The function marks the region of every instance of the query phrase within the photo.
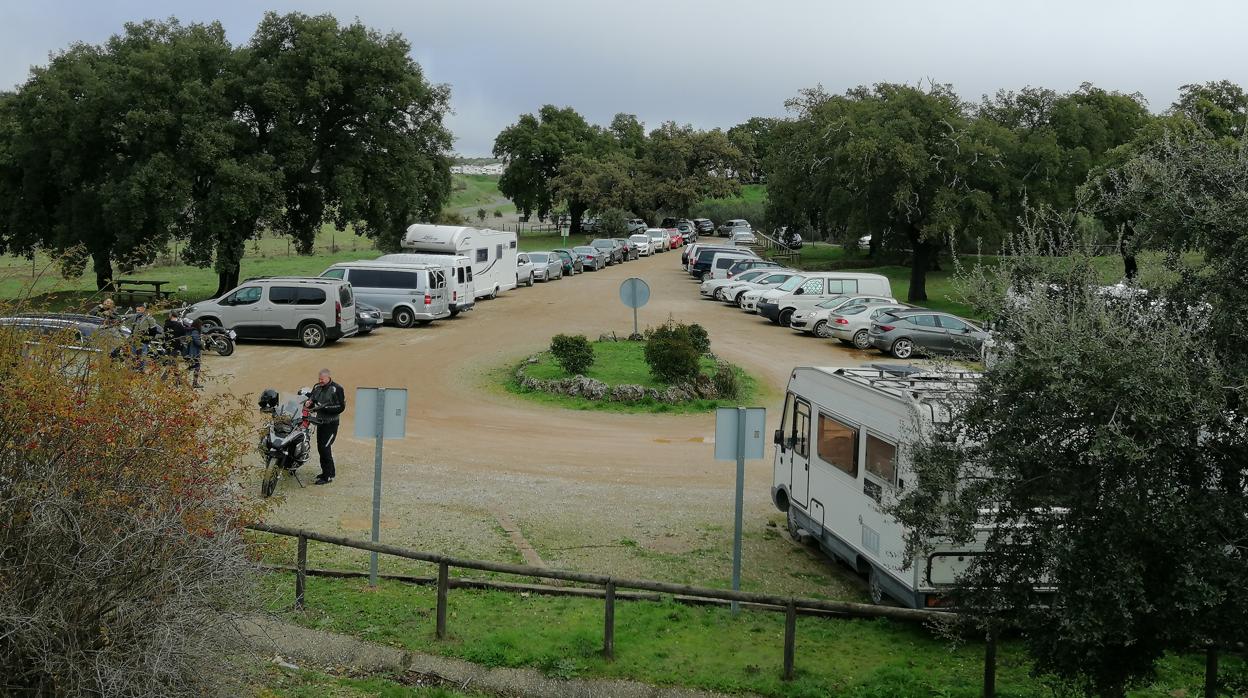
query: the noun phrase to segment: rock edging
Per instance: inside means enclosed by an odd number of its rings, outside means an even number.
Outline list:
[[[540,361],[545,351],[529,357],[515,369],[514,376],[518,385],[525,390],[563,396],[578,397],[598,401],[633,403],[648,399],[665,404],[679,404],[698,399],[717,399],[721,397],[711,377],[700,373],[694,381],[673,385],[663,389],[651,388],[634,384],[610,386],[601,381],[581,375],[569,378],[551,380],[532,378],[525,373],[525,368]]]

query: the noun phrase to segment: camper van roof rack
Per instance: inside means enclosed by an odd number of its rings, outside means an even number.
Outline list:
[[[982,374],[973,371],[935,370],[926,371],[912,366],[905,366],[876,364],[868,367],[827,369],[832,374],[895,396],[918,400],[934,399],[938,400],[949,394],[965,392],[972,389]]]

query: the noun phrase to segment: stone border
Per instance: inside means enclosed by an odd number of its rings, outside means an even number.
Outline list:
[[[543,351],[529,357],[516,368],[513,375],[519,386],[527,390],[560,396],[579,397],[594,401],[634,404],[648,398],[663,404],[676,405],[699,399],[715,400],[721,398],[711,377],[701,372],[694,381],[670,386],[662,390],[633,384],[609,386],[604,382],[581,375],[569,378],[550,380],[529,377],[525,372],[525,368],[540,361],[549,351]],[[732,368],[730,364],[717,359],[717,365]]]

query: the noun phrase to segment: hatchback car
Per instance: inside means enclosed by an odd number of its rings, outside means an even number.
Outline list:
[[[365,335],[370,333],[375,329],[383,324],[383,315],[380,309],[357,300],[356,305],[356,313],[357,335]]]
[[[532,266],[533,280],[545,282],[563,278],[563,262],[561,257],[550,252],[529,252],[519,254],[518,258],[527,257]]]
[[[598,250],[605,256],[607,265],[611,265],[624,262],[625,260],[625,254],[623,250],[614,240],[605,238],[599,238],[591,241],[590,245]]]
[[[812,307],[800,308],[793,312],[790,319],[789,326],[795,330],[808,334],[813,334],[822,338],[830,338],[830,332],[827,326],[830,316],[837,312],[841,309],[854,304],[897,304],[896,299],[891,297],[846,294],[833,296],[816,304]]]
[[[702,218],[697,218],[692,221],[698,235],[713,235],[715,231],[714,223],[710,219]]]
[[[887,312],[873,321],[868,333],[872,346],[899,359],[909,359],[915,354],[948,355],[978,358],[982,355],[984,342],[988,336],[987,332],[966,320],[949,314],[922,309]]]
[[[692,242],[696,240],[698,232],[692,221],[682,221],[677,224],[676,228],[685,242]]]
[[[614,240],[624,249],[625,261],[639,259],[640,253],[639,248],[628,239],[616,238]]]
[[[596,247],[586,245],[573,247],[572,251],[580,257],[584,271],[596,271],[605,268],[607,264],[607,256]]]
[[[731,236],[731,241],[737,245],[750,245],[758,243],[757,238],[752,231],[744,230],[745,231],[740,230],[732,233]]]
[[[746,282],[751,281],[767,273],[768,269],[757,269],[744,271],[732,278],[708,279],[702,282],[699,287],[700,296],[722,301],[724,288],[739,282]]]
[[[552,253],[562,258],[563,262],[563,270],[564,274],[569,276],[584,272],[583,264],[579,256],[574,252],[568,249],[555,249]]]
[[[718,230],[718,235],[721,236],[731,237],[736,232],[752,232],[752,227],[748,221],[744,219],[731,219],[721,224]]]
[[[654,245],[652,239],[644,234],[634,234],[630,236],[629,241],[637,248],[639,256],[651,256],[654,251]]]
[[[883,314],[913,308],[903,304],[866,304],[852,303],[841,307],[829,316],[826,325],[828,335],[821,334],[817,329],[816,334],[820,336],[829,336],[847,344],[852,344],[855,348],[863,350],[871,348],[869,333],[870,325]]]
[[[734,278],[726,285],[720,289],[720,295],[723,301],[742,308],[744,296],[751,291],[762,291],[775,288],[789,280],[793,276],[799,274],[795,270],[781,269],[772,269],[771,273],[758,277],[751,281],[744,281]]]

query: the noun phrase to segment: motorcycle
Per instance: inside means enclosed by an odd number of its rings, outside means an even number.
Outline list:
[[[297,474],[297,469],[309,460],[311,449],[311,427],[318,422],[305,405],[311,389],[301,388],[298,392],[298,397],[289,400],[279,406],[279,396],[276,390],[266,389],[261,395],[259,401],[260,412],[272,415],[266,431],[261,434],[259,449],[264,459],[264,472],[261,487],[261,496],[268,499],[275,491],[280,477],[284,473],[294,477],[300,488],[304,486]]]
[[[216,326],[212,326],[201,330],[201,336],[205,349],[211,349],[221,356],[229,356],[234,352],[236,335],[235,331]]]

